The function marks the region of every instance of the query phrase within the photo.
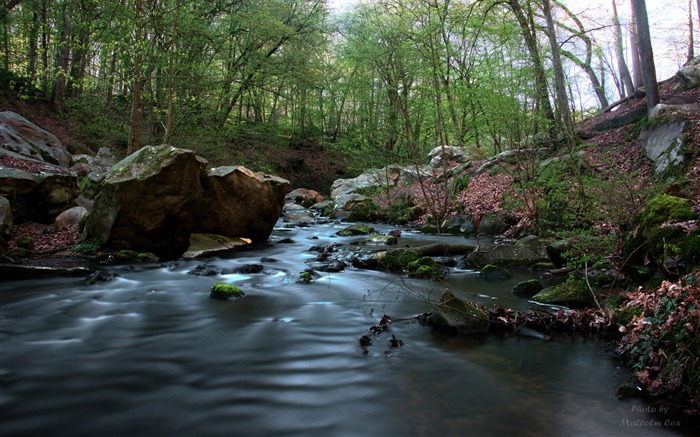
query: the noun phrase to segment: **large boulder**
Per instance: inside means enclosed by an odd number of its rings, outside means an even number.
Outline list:
[[[199,231],[229,236],[250,238],[254,242],[263,241],[268,238],[282,212],[285,202],[285,196],[288,190],[289,182],[281,178],[263,173],[254,172],[242,166],[229,166],[210,169],[203,181],[205,198]]]
[[[455,146],[437,146],[429,152],[428,157],[430,161],[429,166],[434,168],[451,161],[461,163],[467,160],[469,156],[467,149]]]
[[[513,244],[499,244],[492,246],[480,246],[474,251],[465,256],[465,264],[474,268],[481,268],[486,265],[491,264],[498,266],[509,267],[531,267],[541,264],[551,264],[551,261],[544,246],[536,236],[528,236],[519,240]]]
[[[97,240],[106,247],[135,250],[141,252],[149,251],[166,258],[180,256],[188,247],[191,233],[197,230],[197,213],[204,205],[204,195],[200,178],[204,174],[207,162],[190,151],[165,145],[144,147],[113,166],[104,179],[102,189],[95,200],[93,210],[87,219],[83,240]]]
[[[13,212],[17,221],[23,221],[30,218],[36,221],[49,222],[59,213],[64,210],[77,195],[78,191],[75,174],[62,167],[25,157],[9,150],[0,149],[0,195],[4,196],[11,200]]]
[[[72,159],[70,155],[55,135],[37,126],[23,117],[13,112],[6,111],[0,113],[0,145],[5,149],[10,150],[22,155],[63,167],[67,167]]]

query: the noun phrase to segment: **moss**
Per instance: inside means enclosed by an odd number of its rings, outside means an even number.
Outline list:
[[[380,264],[386,269],[390,271],[402,271],[408,269],[409,264],[420,259],[421,257],[417,251],[409,249],[395,249],[387,252],[380,260]]]
[[[584,280],[576,279],[570,279],[558,285],[547,287],[532,297],[533,301],[546,304],[566,306],[572,308],[582,308],[590,306],[595,303],[590,290]]]
[[[625,326],[629,324],[632,320],[634,316],[639,316],[644,313],[642,307],[624,307],[614,311],[612,320],[614,326]]]
[[[409,272],[409,276],[415,278],[422,278],[426,279],[431,278],[440,278],[443,274],[443,269],[435,260],[429,257],[423,257],[409,263],[406,268]]]
[[[216,283],[212,285],[210,295],[211,298],[222,300],[226,300],[233,297],[241,297],[246,294],[239,288],[234,285],[225,283]]]
[[[512,277],[511,273],[507,269],[490,264],[486,264],[479,272],[479,277],[487,279],[508,279]]]
[[[543,289],[543,287],[538,279],[530,279],[532,280],[523,281],[516,284],[512,290],[512,293],[518,296],[527,297],[529,298],[535,295]]]
[[[396,237],[392,235],[372,234],[365,240],[369,243],[376,243],[388,245],[396,245],[398,241]]]
[[[34,247],[34,240],[32,237],[28,236],[17,238],[16,245],[19,248],[30,250]]]
[[[366,235],[370,234],[374,232],[374,228],[367,224],[362,223],[358,223],[345,228],[337,232],[336,235],[343,237],[352,236],[362,235]]]
[[[300,282],[308,284],[309,283],[313,281],[313,277],[311,273],[312,272],[306,271],[302,272],[301,272],[299,276]]]
[[[136,260],[142,262],[158,262],[159,258],[154,254],[149,252],[143,252],[145,253],[140,253],[136,256]]]
[[[683,221],[697,219],[698,215],[690,209],[690,200],[665,194],[660,194],[649,200],[644,209],[643,218],[643,222],[646,227],[652,227],[668,221],[675,220]]]

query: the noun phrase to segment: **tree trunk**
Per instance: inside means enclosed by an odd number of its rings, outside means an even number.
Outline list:
[[[632,59],[632,76],[634,87],[636,90],[643,85],[639,47],[638,39],[637,22],[636,14],[634,5],[636,0],[631,0],[631,11],[630,34],[630,48]]]
[[[616,0],[612,0],[614,26],[615,42],[615,48],[619,74],[620,74],[620,79],[628,96],[634,94],[634,86],[627,64],[625,60],[623,42],[622,31],[616,5]],[[624,95],[619,96],[624,98]]]
[[[520,4],[520,0],[508,0],[508,3],[513,11],[517,19],[531,59],[535,73],[536,90],[535,95],[538,109],[549,125],[546,129],[552,138],[554,126],[554,115],[549,98],[546,76],[544,65],[541,60],[537,43],[536,37]]]
[[[639,46],[641,62],[641,69],[645,90],[647,106],[649,112],[658,104],[660,100],[658,87],[655,70],[647,12],[645,0],[633,0],[637,24],[637,29],[639,41]]]
[[[569,101],[566,89],[565,81],[566,81],[561,60],[561,55],[553,20],[551,10],[550,0],[542,0],[542,5],[547,27],[547,33],[552,53],[552,61],[555,74],[555,84],[556,100],[558,104],[558,108],[562,123],[563,130],[566,135],[569,146],[573,146],[573,127],[569,105]]]
[[[52,97],[52,105],[57,112],[62,113],[64,108],[64,100],[66,91],[68,71],[70,59],[71,10],[68,6],[68,2],[64,2],[62,10],[62,27],[58,48],[56,67],[56,78],[54,82]]]
[[[695,57],[694,52],[694,40],[693,29],[692,6],[692,0],[688,0],[688,18],[689,38],[687,55],[686,59],[686,63],[690,63]],[[697,1],[700,2],[700,0]]]

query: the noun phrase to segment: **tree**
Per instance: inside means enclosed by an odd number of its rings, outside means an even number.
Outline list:
[[[546,22],[547,35],[550,43],[552,61],[555,74],[555,90],[558,112],[561,118],[562,125],[561,126],[564,133],[570,146],[573,146],[573,125],[569,105],[569,99],[566,91],[565,80],[560,51],[551,10],[550,0],[542,0],[542,7]]]
[[[652,48],[645,0],[633,0],[634,9],[637,22],[637,29],[639,41],[639,52],[641,64],[641,69],[646,96],[647,108],[649,112],[658,104],[660,100]]]
[[[536,98],[538,109],[543,118],[548,125],[545,130],[552,134],[554,126],[554,115],[549,98],[545,69],[539,53],[533,15],[534,15],[530,9],[530,4],[526,2],[527,10],[523,8],[519,0],[508,0],[508,4],[515,15],[518,22],[530,56],[534,72],[536,87]]]
[[[625,60],[623,43],[622,30],[617,11],[616,0],[612,0],[613,19],[614,27],[615,49],[618,69],[621,81],[628,96],[634,94],[634,85]],[[619,96],[624,98],[624,95]],[[602,106],[607,108],[607,105]]]

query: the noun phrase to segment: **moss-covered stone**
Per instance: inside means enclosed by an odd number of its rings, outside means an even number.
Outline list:
[[[409,272],[409,276],[415,278],[422,278],[427,279],[432,278],[436,279],[442,277],[443,273],[442,267],[433,259],[429,257],[423,257],[419,259],[411,262],[405,267]]]
[[[35,243],[33,238],[29,236],[25,236],[18,238],[16,241],[16,247],[21,248],[29,250],[33,249]]]
[[[420,259],[421,257],[417,251],[409,249],[395,249],[387,252],[384,256],[379,259],[379,264],[385,269],[391,271],[400,271],[407,270],[409,264]]]
[[[396,237],[392,235],[387,235],[372,233],[374,234],[369,235],[366,241],[368,243],[380,244],[387,245],[396,245],[398,241]]]
[[[226,300],[230,298],[241,297],[245,295],[245,294],[241,289],[234,285],[225,283],[214,283],[211,288],[210,297],[215,299],[222,300]]]
[[[335,234],[342,237],[352,236],[363,235],[368,235],[374,233],[374,228],[367,224],[363,223],[356,223],[341,230]]]
[[[301,282],[307,284],[312,282],[313,281],[313,277],[310,271],[304,271],[300,273],[299,278],[299,282]]]
[[[488,264],[482,268],[479,273],[479,277],[487,279],[510,279],[512,275],[511,275],[510,271],[504,268],[496,266],[491,264]]]
[[[518,296],[530,298],[538,293],[544,288],[538,279],[532,279],[530,280],[520,282],[513,287],[512,293]]]
[[[576,309],[590,307],[595,303],[592,293],[585,281],[578,279],[570,279],[563,283],[545,288],[534,296],[532,298],[533,301],[540,303],[554,305],[560,305]]]
[[[457,332],[461,334],[467,334],[486,333],[490,326],[487,313],[473,302],[465,301],[458,298],[448,289],[442,295],[439,303],[435,305],[430,318],[434,328]]]
[[[700,227],[690,231],[683,226],[675,225],[675,223],[697,220],[699,216],[690,208],[691,202],[687,199],[677,197],[666,194],[661,194],[651,199],[645,206],[644,210],[635,220],[631,231],[628,235],[623,248],[623,256],[634,266],[643,267],[650,275],[659,270],[680,270],[684,268],[691,270],[700,264]],[[646,260],[652,260],[651,265]]]
[[[665,194],[661,194],[652,198],[645,206],[643,216],[644,225],[648,227],[656,226],[668,221],[675,220],[681,221],[697,219],[698,215],[690,209],[690,200]]]
[[[643,309],[640,307],[624,307],[616,310],[613,314],[612,320],[614,326],[625,326],[629,324],[632,320],[634,316],[638,316],[643,313]]]

